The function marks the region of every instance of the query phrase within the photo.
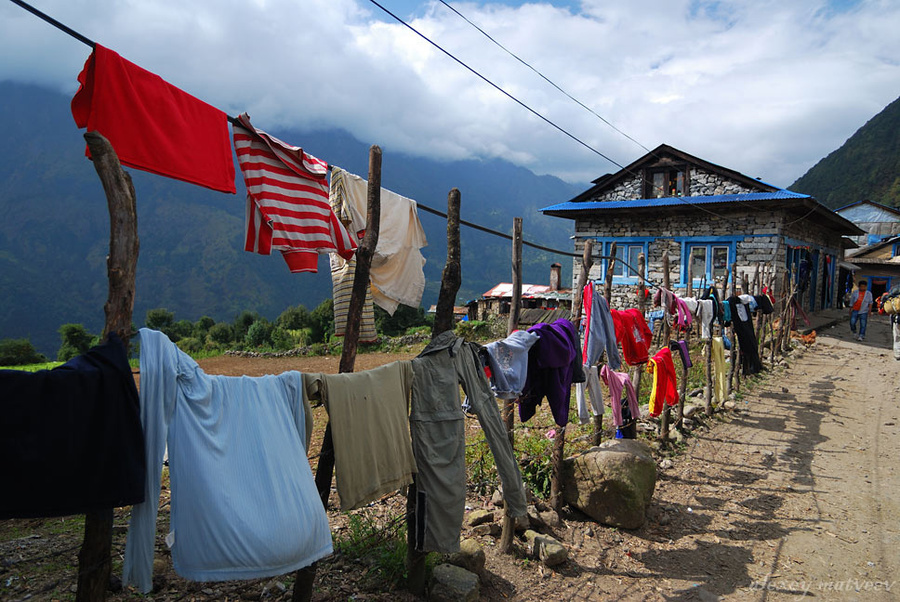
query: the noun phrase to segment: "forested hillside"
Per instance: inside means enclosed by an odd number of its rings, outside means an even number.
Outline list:
[[[805,174],[790,186],[790,190],[811,195],[830,208],[835,209],[857,201],[869,200],[900,208],[900,97],[865,124],[839,148],[820,161]]]
[[[60,341],[57,329],[64,323],[84,323],[92,333],[101,330],[107,283],[105,265],[109,233],[108,214],[102,189],[92,165],[84,156],[82,132],[76,129],[69,110],[70,97],[31,86],[0,81],[0,108],[4,117],[4,144],[0,146],[0,339],[29,337],[39,350],[54,357]],[[320,258],[319,274],[290,275],[280,257],[263,257],[242,251],[244,211],[243,184],[239,181],[237,196],[220,193],[131,169],[137,193],[140,243],[135,320],[140,326],[149,308],[165,307],[181,319],[197,320],[202,315],[229,322],[244,309],[273,319],[290,305],[302,304],[311,310],[332,293],[326,258]],[[462,219],[510,233],[514,216],[523,216],[525,239],[571,252],[571,221],[540,216],[537,208],[572,198],[580,189],[552,177],[540,176],[502,161],[464,161],[443,163],[397,154],[384,146],[383,186],[432,207],[446,211],[447,192],[454,186],[462,191]],[[498,282],[510,280],[510,242],[504,239],[463,227],[462,232],[463,283],[457,301],[473,299]],[[272,131],[279,138],[302,146],[315,155],[360,175],[367,175],[368,145],[341,131],[313,132]],[[435,303],[446,254],[446,222],[437,216],[420,213],[430,245],[424,251],[427,260],[425,306]],[[546,283],[551,262],[558,261],[564,265],[564,283],[572,276],[570,259],[525,248],[524,277],[527,282]]]

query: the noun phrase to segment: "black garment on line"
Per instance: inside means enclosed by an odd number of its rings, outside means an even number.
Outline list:
[[[738,297],[733,296],[728,298],[726,302],[730,304],[731,320],[739,345],[742,373],[746,375],[756,374],[763,369],[758,350],[758,343],[754,329],[749,306],[742,303]],[[739,306],[743,310],[745,319],[744,320],[738,310]]]
[[[0,369],[0,478],[5,492],[0,498],[0,519],[62,516],[143,502],[146,464],[138,394],[122,340],[112,333],[108,341],[56,368],[33,373]]]
[[[757,308],[760,313],[767,315],[774,313],[774,308],[771,300],[768,295],[762,294],[764,295],[755,295],[754,298],[757,304]]]

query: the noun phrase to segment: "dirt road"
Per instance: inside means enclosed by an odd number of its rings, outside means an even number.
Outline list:
[[[900,364],[891,357],[888,320],[874,316],[865,344],[852,340],[846,322],[820,333],[816,345],[791,357],[788,369],[773,375],[742,400],[734,417],[690,438],[687,452],[672,459],[671,467],[661,471],[648,523],[638,531],[628,533],[593,527],[576,516],[565,517],[565,527],[556,531],[576,552],[571,563],[558,574],[503,578],[516,584],[514,597],[519,600],[761,600],[900,600],[900,400]]]

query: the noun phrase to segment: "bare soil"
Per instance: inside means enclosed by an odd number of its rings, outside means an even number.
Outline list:
[[[488,559],[481,580],[481,597],[486,600],[773,600],[900,600],[900,407],[900,364],[891,357],[888,321],[882,316],[871,317],[867,342],[852,340],[846,322],[818,334],[815,345],[798,349],[760,379],[746,383],[737,396],[737,409],[710,417],[673,450],[659,453],[659,477],[646,524],[633,532],[603,527],[574,510],[564,510],[558,526],[542,528],[567,546],[570,560],[553,570],[528,557],[525,543],[517,539],[513,555],[499,554],[494,537],[463,532],[483,544]],[[0,521],[0,600],[73,600],[81,517]],[[175,576],[163,540],[166,525],[160,524],[155,591],[145,599],[127,588],[110,593],[110,600],[290,600],[292,577],[223,583],[190,583]],[[314,600],[414,600],[402,591],[389,591],[368,573],[372,567],[336,556],[319,563]],[[209,373],[258,375],[289,370],[337,372],[338,358],[249,359],[224,356],[199,362]],[[116,510],[114,572],[120,573],[129,509]],[[405,499],[397,494],[369,509],[379,520],[388,521],[402,515]],[[409,354],[360,354],[357,371],[414,355]],[[347,533],[348,515],[332,510],[328,512],[337,539]],[[325,417],[319,408],[315,412],[317,429],[311,452],[317,452]],[[489,496],[470,495],[471,508],[490,507]]]

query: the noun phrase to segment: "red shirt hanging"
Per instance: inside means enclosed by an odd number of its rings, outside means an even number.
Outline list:
[[[99,132],[109,140],[123,165],[203,186],[217,191],[235,193],[235,174],[226,114],[170,84],[158,76],[120,57],[117,53],[98,44],[87,60],[78,78],[81,85],[70,104],[77,127]]]

